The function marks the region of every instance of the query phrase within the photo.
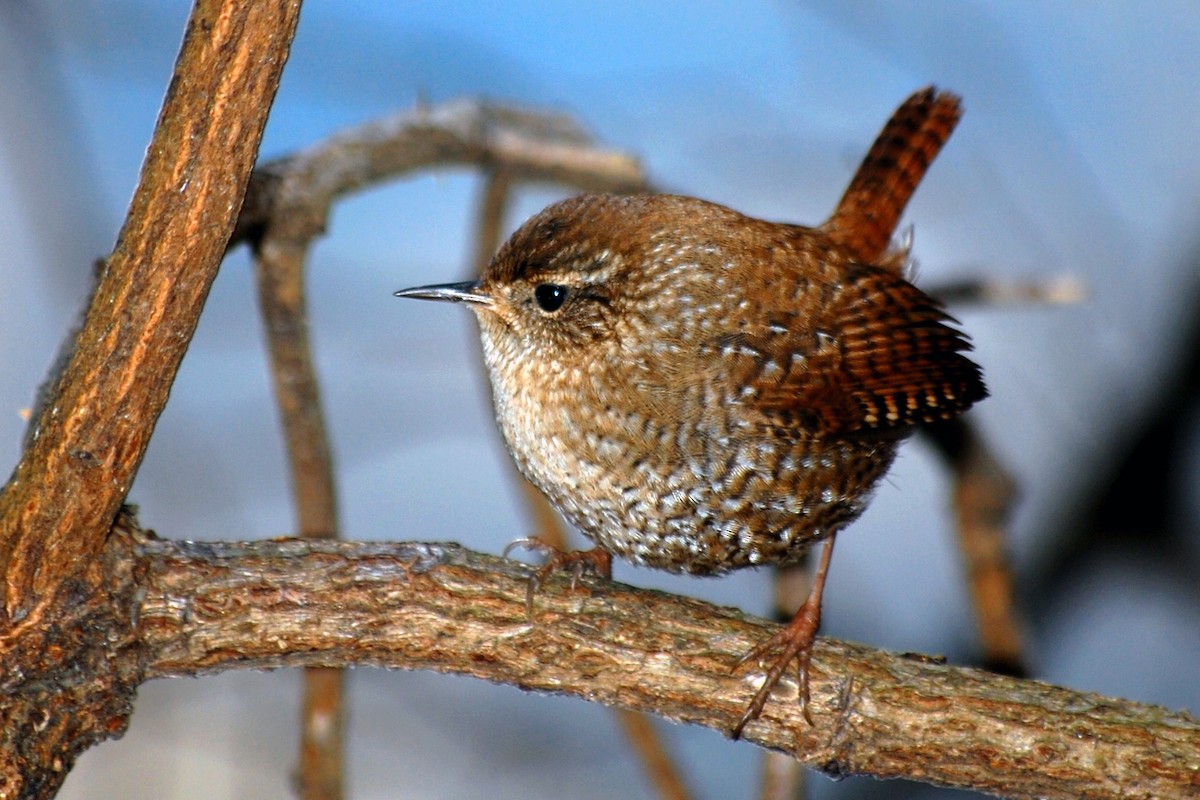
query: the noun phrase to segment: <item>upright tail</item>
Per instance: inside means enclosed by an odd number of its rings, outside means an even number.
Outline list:
[[[962,114],[960,97],[928,87],[908,97],[887,122],[872,146],[833,213],[821,228],[836,242],[849,250],[863,263],[876,264],[882,261],[901,215],[917,186],[955,127]]]

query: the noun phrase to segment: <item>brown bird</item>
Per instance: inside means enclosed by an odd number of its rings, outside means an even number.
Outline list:
[[[713,576],[744,567],[794,564],[815,542],[826,541],[811,595],[788,626],[747,654],[739,663],[774,656],[764,683],[733,730],[735,738],[762,710],[774,685],[793,661],[798,666],[804,714],[808,717],[807,673],[835,533],[861,513],[874,486],[890,465],[898,443],[919,424],[953,417],[987,395],[978,366],[961,354],[971,346],[938,304],[902,277],[908,250],[888,250],[893,229],[909,197],[960,116],[958,98],[929,89],[910,97],[885,127],[830,220],[819,228],[761,221],[703,200],[671,195],[584,195],[556,203],[530,219],[503,245],[477,282],[425,286],[397,292],[397,296],[467,303],[478,319],[499,428],[518,467],[566,518],[597,544],[597,550],[554,558],[552,566],[589,561],[607,575],[614,554],[640,566]]]

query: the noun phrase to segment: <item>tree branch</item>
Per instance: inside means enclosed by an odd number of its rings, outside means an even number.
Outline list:
[[[35,604],[48,602],[58,584],[95,557],[136,473],[224,252],[288,50],[300,6],[297,0],[245,3],[199,0],[191,17],[180,56],[124,227],[104,268],[69,362],[43,408],[23,457],[0,499],[0,567],[3,571],[0,622],[36,624]]]
[[[143,665],[131,656],[130,611],[137,586],[130,563],[102,550],[148,443],[226,247],[298,18],[299,0],[198,0],[189,20],[181,52],[124,226],[101,274],[66,367],[47,394],[21,460],[0,498],[0,737],[0,797],[52,797],[80,751],[124,730]]]
[[[370,665],[460,673],[540,692],[564,694],[728,731],[763,676],[731,673],[736,660],[772,628],[731,609],[611,583],[589,584],[591,592],[569,592],[565,580],[553,580],[537,599],[537,619],[531,624],[523,610],[528,569],[517,563],[471,552],[452,544],[410,542],[393,544],[287,540],[245,543],[181,543],[141,537],[134,546],[143,588],[138,629],[149,677],[196,675],[236,668]],[[786,752],[825,773],[904,777],[1020,798],[1161,798],[1200,788],[1200,722],[1183,713],[821,639],[816,647],[812,685],[815,727],[807,726],[793,697],[783,692],[746,731],[745,739]]]

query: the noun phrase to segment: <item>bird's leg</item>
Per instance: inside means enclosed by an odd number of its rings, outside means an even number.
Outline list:
[[[531,575],[527,586],[526,605],[527,616],[532,620],[534,596],[548,577],[556,572],[569,570],[571,574],[570,588],[573,592],[586,571],[608,580],[612,579],[612,554],[600,547],[587,550],[563,551],[537,538],[522,538],[509,543],[501,554],[506,558],[512,550],[520,548],[537,551],[546,557],[546,562]]]
[[[779,651],[770,665],[764,682],[731,732],[732,738],[738,739],[746,725],[760,715],[773,689],[792,662],[797,662],[799,699],[802,714],[809,724],[813,724],[809,708],[809,668],[813,645],[820,623],[822,597],[834,544],[834,538],[832,534],[825,542],[811,592],[790,623],[769,639],[759,644],[737,662],[736,669],[751,661],[760,660],[772,652]]]

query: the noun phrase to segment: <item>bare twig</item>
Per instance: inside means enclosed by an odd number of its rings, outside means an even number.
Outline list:
[[[1020,677],[1029,674],[1020,614],[1015,600],[1014,573],[1007,549],[1010,538],[1008,524],[1017,495],[1015,481],[968,417],[925,426],[920,431],[933,443],[950,470],[953,480],[953,505],[960,550],[964,561],[983,652],[983,662],[989,669]],[[1084,292],[1081,283],[1067,277],[1039,283],[1016,284],[987,279],[962,281],[930,289],[934,295],[945,302],[995,304],[1009,302],[1069,303],[1078,301]]]
[[[504,219],[507,212],[514,182],[513,175],[508,169],[501,167],[492,167],[485,170],[484,181],[480,199],[477,220],[473,275],[481,275],[499,246],[504,230]]]
[[[967,419],[959,418],[921,428],[950,467],[953,479],[953,504],[957,530],[983,650],[983,665],[1006,674],[1020,676],[1028,674],[1020,614],[1015,599],[1013,571],[1007,548],[1008,522],[1016,496],[1014,480],[992,453],[986,442]]]
[[[308,248],[291,241],[276,242],[269,223],[255,252],[260,307],[266,331],[275,395],[285,435],[299,535],[309,538],[337,538],[339,529],[333,464],[308,333],[304,266]],[[297,781],[301,800],[339,800],[343,796],[344,678],[340,670],[313,668],[305,670],[301,712],[300,754]]]
[[[471,100],[461,100],[430,108],[421,108],[339,134],[312,149],[263,165],[255,174],[232,242],[259,238],[263,224],[271,219],[276,240],[306,242],[323,231],[334,199],[418,169],[454,165],[488,165],[504,169],[524,181],[551,181],[587,190],[628,192],[645,186],[638,162],[624,153],[596,148],[570,118],[508,108]]]
[[[526,568],[516,563],[470,552],[452,544],[406,543],[391,544],[301,540],[242,543],[187,543],[143,539],[134,546],[144,589],[138,632],[149,676],[197,675],[235,668],[361,664],[462,673],[535,691],[567,694],[726,731],[741,714],[761,675],[732,674],[737,659],[773,627],[734,610],[612,583],[591,583],[592,593],[571,593],[555,579],[540,596],[536,623],[525,618]],[[805,723],[792,689],[769,702],[764,716],[747,727],[744,738],[788,753],[826,773],[906,777],[1018,798],[1163,798],[1200,790],[1200,722],[1184,713],[887,653],[821,638],[816,646],[812,687],[815,726]]]
[[[614,716],[620,725],[629,743],[642,765],[643,771],[657,795],[664,800],[686,800],[691,796],[678,765],[668,750],[651,714],[616,708]]]
[[[337,538],[338,532],[336,488],[331,453],[320,398],[320,393],[309,342],[304,274],[305,253],[303,249],[277,243],[269,234],[256,254],[259,299],[269,350],[275,395],[280,411],[290,465],[293,498],[296,505],[299,535],[311,538]]]
[[[1000,305],[1023,303],[1065,305],[1076,304],[1083,301],[1087,294],[1086,287],[1080,279],[1071,275],[1060,275],[1041,280],[1018,281],[989,277],[962,280],[930,287],[930,293],[950,305],[978,305],[992,307]]]

